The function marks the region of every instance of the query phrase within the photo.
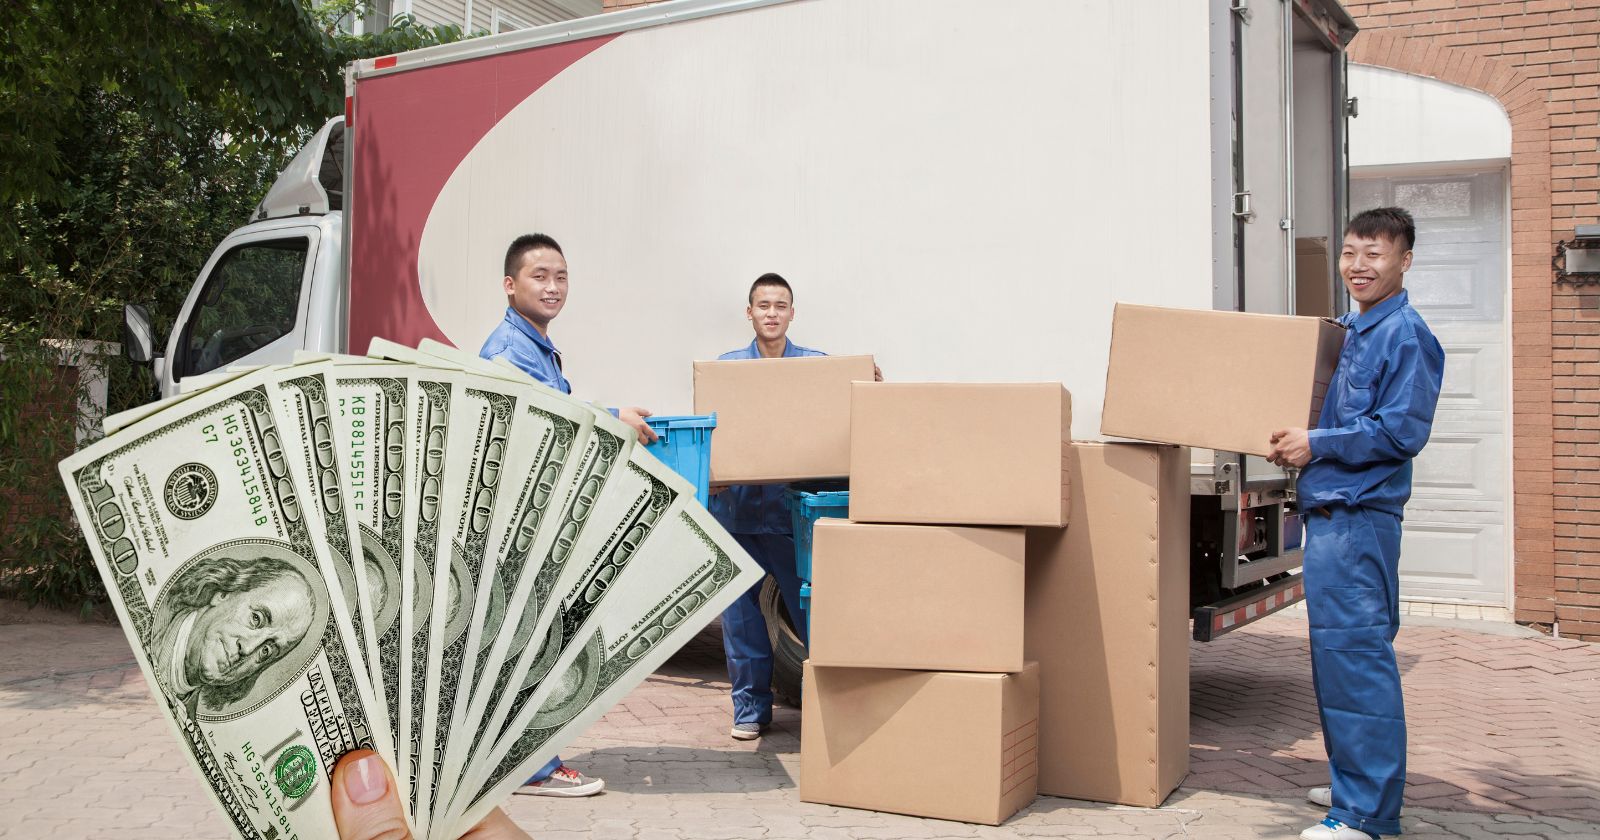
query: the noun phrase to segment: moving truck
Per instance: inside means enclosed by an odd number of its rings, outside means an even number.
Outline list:
[[[1114,302],[1292,314],[1297,300],[1344,301],[1327,250],[1296,273],[1297,239],[1338,238],[1347,215],[1345,49],[1357,28],[1335,0],[680,0],[359,62],[348,68],[346,114],[327,123],[284,171],[247,224],[227,237],[204,266],[161,351],[140,308],[129,307],[128,352],[153,364],[163,395],[177,393],[185,379],[231,365],[287,362],[298,349],[363,352],[375,335],[408,344],[430,337],[474,351],[504,314],[502,255],[513,236],[541,230],[561,241],[572,269],[569,302],[552,333],[577,394],[603,404],[643,405],[662,415],[692,410],[691,363],[750,342],[743,306],[752,279],[775,270],[795,285],[798,341],[837,354],[873,353],[888,378],[905,381],[1063,381],[1073,394],[1076,438],[1097,438]],[[1260,458],[1196,450],[1192,469],[1194,635],[1203,641],[1300,598],[1291,480]],[[1275,352],[1215,335],[1203,351],[1247,379],[1254,359]],[[799,652],[791,633],[779,630],[781,655],[797,680]]]

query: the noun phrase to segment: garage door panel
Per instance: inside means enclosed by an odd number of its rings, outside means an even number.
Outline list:
[[[1422,520],[1407,518],[1401,549],[1401,574],[1402,594],[1408,589],[1425,589],[1443,597],[1483,600],[1492,600],[1500,594],[1498,589],[1475,573],[1474,567],[1493,561],[1502,554],[1505,534],[1502,527],[1434,519]]]
[[[1426,310],[1429,323],[1449,321],[1500,321],[1503,310],[1503,295],[1495,292],[1500,291],[1504,272],[1502,256],[1482,253],[1466,253],[1449,255],[1430,255],[1426,261],[1414,266],[1406,275],[1407,287],[1413,305]]]
[[[1508,253],[1505,235],[1505,183],[1503,171],[1430,174],[1425,177],[1353,177],[1352,195],[1368,203],[1353,206],[1399,205],[1413,212],[1418,232],[1412,266],[1404,280],[1412,302],[1446,350],[1444,378],[1430,442],[1414,463],[1412,501],[1407,505],[1400,570],[1403,596],[1506,604],[1509,530],[1508,361],[1506,322],[1506,284]]]
[[[1453,499],[1466,498],[1485,500],[1504,500],[1503,486],[1498,482],[1484,482],[1484,475],[1493,473],[1504,460],[1504,445],[1499,436],[1472,435],[1435,432],[1422,452],[1414,462],[1413,499],[1449,496]]]

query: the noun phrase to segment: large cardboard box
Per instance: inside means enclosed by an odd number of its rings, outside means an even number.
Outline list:
[[[817,667],[808,662],[804,670],[800,790],[801,801],[985,824],[998,825],[1036,798],[1039,667],[1033,662],[1014,675]]]
[[[990,525],[1066,526],[1070,488],[1063,463],[1071,440],[1071,396],[1061,384],[868,383],[854,385],[851,427],[851,519],[864,522]]]
[[[1026,657],[1039,662],[1041,679],[1039,791],[1043,794],[1150,807],[1159,806],[1189,772],[1189,456],[1186,448],[1138,444],[1077,443],[1074,447],[1072,524],[1066,530],[1029,528],[1026,591]]]
[[[698,361],[694,363],[694,404],[696,414],[717,414],[717,426],[711,437],[711,483],[716,484],[780,483],[792,481],[849,476],[851,382],[874,380],[874,366],[872,356],[836,356],[728,361]]]
[[[1296,311],[1296,315],[1329,318],[1334,317],[1334,305],[1333,264],[1327,237],[1305,237],[1296,239]]]
[[[1317,318],[1155,307],[1117,303],[1115,310],[1101,426],[1102,435],[1260,455],[1271,454],[1270,434],[1282,428],[1314,428],[1345,337],[1345,329],[1331,321]]]
[[[813,532],[813,568],[809,656],[814,665],[984,672],[1015,672],[1023,669],[1023,615],[1025,568],[1025,531],[1020,528],[1001,528],[865,524],[836,519],[819,520]]]

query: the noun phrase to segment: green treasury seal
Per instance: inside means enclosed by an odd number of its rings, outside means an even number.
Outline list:
[[[274,766],[273,773],[274,782],[286,798],[297,799],[306,794],[314,784],[316,776],[316,762],[313,754],[306,746],[296,745],[284,750]]]

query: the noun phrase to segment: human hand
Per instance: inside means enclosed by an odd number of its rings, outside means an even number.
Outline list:
[[[884,378],[880,368],[878,365],[874,364],[874,382],[883,382]]]
[[[1312,457],[1308,431],[1302,428],[1278,430],[1271,435],[1270,442],[1273,446],[1273,452],[1266,458],[1270,462],[1280,466],[1300,468],[1306,465]]]
[[[383,759],[370,750],[355,750],[342,757],[335,768],[331,790],[332,804],[339,840],[411,840],[411,835],[393,777]],[[513,823],[503,810],[497,808],[463,836],[460,840],[531,840],[529,835]]]
[[[618,418],[638,432],[640,444],[649,444],[655,442],[659,436],[649,426],[643,418],[652,416],[652,412],[639,407],[619,408],[618,413]]]

